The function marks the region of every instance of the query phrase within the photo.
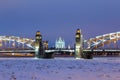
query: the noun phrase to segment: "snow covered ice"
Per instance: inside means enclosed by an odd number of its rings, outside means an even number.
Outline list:
[[[118,57],[109,57],[105,58],[95,58],[90,60],[84,59],[76,60],[78,59],[70,58],[63,58],[47,59],[43,59],[25,58],[0,58],[0,80],[120,80],[120,58]]]

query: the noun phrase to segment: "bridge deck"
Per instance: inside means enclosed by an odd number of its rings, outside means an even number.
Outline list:
[[[35,50],[0,50],[0,53],[35,53]],[[120,49],[100,49],[90,50],[84,49],[83,52],[120,52]],[[72,52],[73,54],[74,50],[45,50],[45,53],[56,52]]]

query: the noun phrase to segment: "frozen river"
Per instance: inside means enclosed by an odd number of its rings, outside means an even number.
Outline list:
[[[48,59],[44,59],[26,58],[0,58],[0,80],[120,80],[120,57],[101,57],[103,58],[98,57],[100,58],[95,58],[90,60],[84,59],[77,60],[73,58],[62,58]]]

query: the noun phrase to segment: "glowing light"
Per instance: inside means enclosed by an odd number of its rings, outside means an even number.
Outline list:
[[[75,59],[80,60],[81,58],[76,57]]]
[[[110,35],[114,35],[116,33],[110,33]]]
[[[81,46],[76,46],[76,49],[79,49],[80,47]]]
[[[40,32],[38,31],[35,33],[38,35],[40,35]]]
[[[79,38],[81,36],[77,35],[76,34],[76,38]]]
[[[82,31],[79,29],[77,29],[76,33],[80,33]]]
[[[13,43],[12,46],[15,46],[15,43]]]
[[[12,53],[12,55],[15,55],[15,53]]]
[[[0,43],[0,48],[2,45],[2,43]]]
[[[36,57],[35,57],[34,59],[40,59]]]

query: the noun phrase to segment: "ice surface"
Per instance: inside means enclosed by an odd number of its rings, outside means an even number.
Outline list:
[[[108,57],[106,58],[95,58],[91,60],[83,59],[77,60],[73,58],[62,58],[48,59],[44,59],[26,58],[0,58],[0,80],[120,80],[120,58],[118,57]]]

